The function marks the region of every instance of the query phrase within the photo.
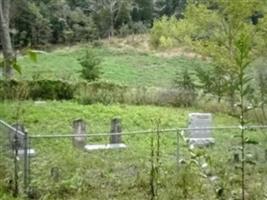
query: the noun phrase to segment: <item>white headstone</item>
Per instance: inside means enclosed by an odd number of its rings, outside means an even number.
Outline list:
[[[210,113],[191,113],[189,114],[188,133],[188,140],[190,145],[193,145],[199,147],[208,146],[212,144],[214,144],[214,138],[212,138],[211,131],[211,129],[209,129],[212,125],[212,114]]]

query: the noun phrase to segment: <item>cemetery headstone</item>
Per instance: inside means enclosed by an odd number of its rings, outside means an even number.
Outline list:
[[[73,141],[73,145],[78,148],[84,148],[84,147],[86,144],[86,126],[85,122],[81,119],[79,119],[74,121],[73,122],[73,136],[74,134]]]
[[[121,125],[121,119],[119,118],[113,118],[111,121],[111,129],[110,144],[118,144],[122,143],[121,134],[122,130]]]
[[[196,147],[203,147],[208,146],[214,144],[214,138],[212,138],[211,131],[211,129],[207,129],[212,126],[212,114],[210,113],[191,113],[189,114],[188,133],[188,141],[190,145],[192,145]]]

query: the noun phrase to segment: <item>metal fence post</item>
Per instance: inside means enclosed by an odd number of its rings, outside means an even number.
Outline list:
[[[19,192],[18,181],[18,159],[17,161],[18,157],[18,142],[17,129],[16,132],[14,135],[13,143],[14,145],[14,149],[12,149],[14,157],[14,187],[13,196],[16,197],[17,197]]]
[[[28,176],[29,167],[28,163],[29,165],[28,160],[29,160],[28,151],[28,134],[25,130],[24,135],[24,144],[23,148],[24,158],[24,193],[27,194],[28,190]]]
[[[179,169],[180,155],[180,136],[179,131],[177,131],[176,136],[177,143],[176,152],[177,165],[177,169]]]

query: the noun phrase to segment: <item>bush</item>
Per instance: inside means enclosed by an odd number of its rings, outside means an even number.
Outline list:
[[[70,83],[64,81],[56,80],[57,81],[51,80],[37,80],[39,81],[35,81],[29,82],[29,86],[30,90],[29,95],[30,93],[30,98],[34,99],[45,99],[68,100],[73,98],[75,89],[75,86]]]
[[[120,103],[124,104],[143,105],[175,106],[188,106],[193,104],[195,99],[193,95],[187,91],[175,88],[176,89],[166,88],[153,88],[141,87],[135,88],[105,81],[98,81],[89,83],[85,81],[81,82],[75,84],[59,80],[43,80],[23,81],[12,80],[8,81],[0,81],[0,99],[9,99],[22,100],[26,99],[39,100],[66,100],[75,99],[82,104],[88,104],[101,103],[106,105]]]
[[[9,81],[1,81],[0,84],[0,91],[1,99],[31,99],[35,100],[39,99],[48,100],[67,100],[72,99],[74,95],[75,87],[74,85],[64,81],[56,80],[43,80],[27,81],[23,81],[11,80]]]
[[[134,35],[139,34],[145,34],[147,31],[148,30],[145,24],[141,22],[132,22],[134,23],[127,24],[123,24],[118,31],[118,35],[121,37],[125,37],[129,35],[136,34]]]
[[[79,83],[77,87],[77,91],[75,96],[77,101],[82,104],[86,105],[87,104],[101,103],[105,105],[117,103],[129,104],[134,105],[147,105],[170,106],[190,106],[194,104],[195,100],[195,95],[187,90],[178,89],[174,88],[155,88],[139,87],[135,88],[109,82],[99,81],[95,82],[87,83],[88,82]]]
[[[104,104],[121,103],[125,103],[124,94],[127,90],[127,88],[128,87],[117,84],[105,81],[96,81],[98,82],[93,82],[89,83],[85,82],[78,83],[77,88],[76,94],[76,98],[80,104],[85,104],[101,103]]]

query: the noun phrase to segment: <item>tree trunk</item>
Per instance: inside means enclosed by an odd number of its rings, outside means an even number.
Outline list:
[[[12,68],[11,63],[14,58],[14,54],[12,46],[9,28],[9,16],[10,0],[0,0],[0,29],[1,41],[4,59],[5,60],[4,65],[4,76],[7,78],[11,78],[12,76]]]

